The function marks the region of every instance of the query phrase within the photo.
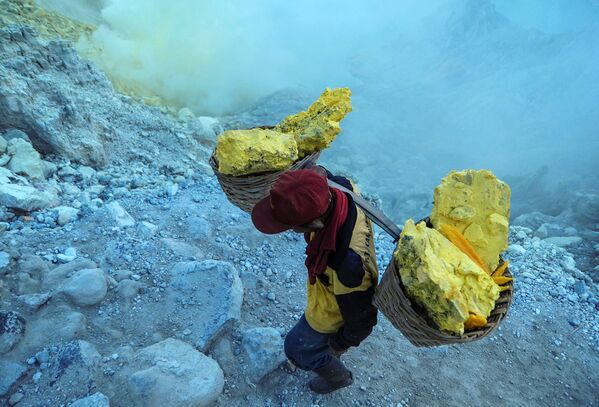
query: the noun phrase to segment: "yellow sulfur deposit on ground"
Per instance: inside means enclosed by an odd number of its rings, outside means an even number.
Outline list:
[[[488,270],[495,270],[498,266],[500,253],[508,247],[508,225],[510,206],[510,189],[508,185],[497,178],[488,170],[464,170],[459,172],[453,171],[444,178],[434,193],[434,207],[430,218],[435,229],[441,230],[442,225],[446,224],[455,227],[469,241],[485,263]]]
[[[221,173],[234,176],[286,169],[298,159],[298,149],[293,135],[280,133],[272,130],[258,129],[249,130],[228,130],[217,137],[216,157],[218,164],[218,169]]]
[[[312,104],[307,110],[287,117],[275,127],[275,130],[292,134],[296,137],[300,158],[327,148],[332,142],[340,131],[340,127],[339,122],[352,110],[350,97],[352,92],[347,88],[342,88],[332,89],[327,88],[322,94],[317,101]]]
[[[484,325],[488,316],[495,306],[495,302],[499,296],[499,287],[485,271],[435,229],[427,228],[424,221],[417,225],[409,219],[404,226],[394,257],[400,270],[400,276],[409,297],[425,309],[427,313],[441,330],[462,335],[465,328],[474,328]]]

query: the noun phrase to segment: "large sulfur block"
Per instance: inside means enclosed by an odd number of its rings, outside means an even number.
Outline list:
[[[248,130],[234,130],[226,131],[217,137],[216,156],[219,172],[235,176],[282,170],[291,166],[298,158],[298,148],[294,136],[290,134],[286,134],[271,130],[256,129]]]
[[[327,87],[318,100],[313,103],[307,110],[287,117],[279,124],[275,128],[275,130],[294,135],[297,141],[300,158],[327,148],[332,142],[340,131],[340,121],[352,110],[351,103],[351,91],[347,88],[339,88],[331,90]]]
[[[401,279],[410,298],[425,309],[428,315],[441,330],[457,334],[464,334],[464,322],[471,322],[473,315],[485,321],[495,306],[495,302],[499,296],[499,288],[485,271],[435,229],[428,228],[423,221],[416,226],[410,218],[404,226],[394,257],[399,269]]]
[[[453,171],[443,179],[440,185],[434,191],[434,205],[431,217],[432,225],[438,230],[443,223],[453,226],[469,241],[491,271],[495,270],[499,263],[499,254],[508,247],[508,233],[510,206],[510,189],[508,185],[497,178],[489,170],[464,170],[459,172]]]

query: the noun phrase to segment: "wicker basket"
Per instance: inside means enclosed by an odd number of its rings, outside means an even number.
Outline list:
[[[496,304],[495,308],[487,319],[488,323],[484,327],[477,330],[465,332],[462,336],[452,335],[441,331],[423,317],[424,312],[406,296],[394,259],[392,258],[374,295],[373,303],[412,344],[418,347],[430,347],[475,341],[489,335],[500,323],[506,316],[512,301],[513,291],[513,282],[509,283],[509,289],[501,292]],[[513,277],[507,268],[503,276]]]
[[[222,189],[230,202],[241,209],[247,212],[251,212],[254,206],[262,199],[268,195],[272,186],[281,173],[288,170],[296,170],[310,167],[315,165],[321,152],[319,152],[309,155],[300,160],[296,161],[292,166],[285,170],[264,173],[239,176],[232,176],[220,173],[218,167],[214,151],[210,159],[210,164],[215,174]]]

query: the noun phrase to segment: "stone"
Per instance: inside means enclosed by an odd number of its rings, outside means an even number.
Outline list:
[[[0,251],[0,274],[5,274],[8,270],[8,266],[10,265],[11,259],[10,254],[4,251]]]
[[[159,228],[155,225],[149,222],[145,221],[141,221],[137,226],[137,230],[141,235],[150,237],[155,235],[158,229]]]
[[[74,304],[82,306],[90,306],[100,303],[107,293],[107,281],[102,269],[97,268],[95,269],[85,269],[77,271],[70,277],[64,283],[61,290]]]
[[[485,271],[435,229],[428,228],[423,221],[416,226],[410,218],[404,226],[394,256],[399,268],[400,277],[409,297],[426,310],[427,314],[441,329],[452,333],[463,334],[466,325],[472,314],[481,318],[487,318],[495,306],[495,302],[499,296],[499,288]]]
[[[510,256],[518,256],[522,255],[526,253],[526,249],[520,245],[518,244],[513,244],[508,247],[508,252]]]
[[[248,130],[228,130],[217,137],[216,158],[218,165],[218,171],[223,174],[236,176],[264,172],[278,171],[288,168],[299,158],[297,144],[293,135],[287,134],[265,129],[252,129]]]
[[[74,221],[78,219],[79,210],[71,207],[65,206],[59,206],[53,209],[57,212],[57,223],[62,226],[63,226]]]
[[[94,269],[98,266],[96,263],[88,259],[82,258],[76,258],[76,259],[66,264],[57,267],[49,271],[44,277],[42,283],[42,287],[46,290],[50,290],[55,289],[59,285],[70,275],[78,270],[87,269]]]
[[[107,208],[119,227],[130,227],[135,225],[135,220],[118,202],[114,201],[107,204],[106,205]]]
[[[140,350],[132,361],[133,371],[128,380],[129,390],[134,406],[156,407],[173,406],[171,407],[207,406],[214,402],[222,393],[224,385],[224,375],[217,362],[194,349],[190,344],[170,338]]]
[[[0,166],[4,166],[9,162],[11,158],[10,156],[6,154],[2,154],[1,156],[0,154]]]
[[[118,270],[114,273],[114,277],[117,282],[127,279],[131,277],[133,273],[129,270],[125,270],[121,269],[122,270]]]
[[[70,247],[66,249],[64,253],[60,253],[56,255],[57,259],[60,263],[68,263],[74,260],[77,256],[77,252],[75,248],[71,247]]]
[[[443,223],[457,228],[471,244],[490,270],[495,270],[499,263],[499,256],[508,246],[508,224],[510,209],[510,198],[511,192],[509,186],[497,178],[488,170],[466,170],[462,171],[453,171],[442,180],[440,185],[435,188],[434,197],[434,206],[430,218],[435,229],[439,230]]]
[[[50,207],[57,199],[57,195],[49,191],[41,191],[33,187],[29,186],[6,183],[7,184],[0,184],[0,206],[4,206],[10,208],[22,211],[29,212],[36,210],[41,210]]]
[[[237,271],[231,263],[211,260],[176,263],[171,270],[171,279],[170,284],[166,289],[165,295],[167,300],[163,308],[164,314],[177,319],[181,325],[188,327],[192,332],[190,337],[201,351],[206,351],[220,335],[240,318],[243,295],[243,287]],[[195,312],[188,312],[191,308]]]
[[[128,299],[133,297],[137,295],[144,286],[144,284],[138,281],[131,280],[127,279],[123,279],[118,283],[117,287],[117,291],[122,298]]]
[[[37,385],[41,389],[65,389],[61,391],[53,391],[44,395],[44,405],[66,405],[72,400],[86,397],[97,388],[96,379],[98,372],[98,367],[101,357],[93,344],[83,340],[77,340],[57,344],[47,348],[48,352],[48,365],[39,379]],[[40,396],[34,392],[25,392],[25,397],[22,405],[38,405]],[[52,397],[52,402],[47,401]]]
[[[212,234],[213,228],[210,222],[202,217],[198,216],[194,216],[187,219],[186,223],[188,232],[191,238],[195,240],[203,241],[207,241],[212,239]]]
[[[582,242],[582,238],[578,236],[560,236],[556,237],[551,237],[544,239],[545,242],[553,244],[559,247],[567,247],[577,245],[581,243]]]
[[[333,142],[340,130],[340,121],[352,110],[351,101],[351,91],[347,88],[340,88],[332,89],[326,88],[319,98],[305,111],[286,117],[276,126],[274,130],[284,133],[292,134],[297,142],[299,157],[303,157],[310,154],[320,151],[326,148]]]
[[[217,341],[211,350],[210,355],[216,360],[226,376],[234,374],[237,370],[239,364],[234,355],[232,349],[231,341],[224,337]]]
[[[24,376],[27,370],[26,366],[22,364],[3,360],[0,360],[0,372],[3,372],[0,375],[0,397],[5,396],[13,385],[20,379]]]
[[[579,295],[579,296],[584,294],[588,292],[588,288],[585,282],[583,281],[578,281],[574,284],[573,288],[575,293]]]
[[[110,407],[109,398],[100,392],[97,392],[92,395],[79,399],[68,406],[70,407]]]
[[[23,398],[24,397],[23,393],[21,393],[17,392],[10,396],[9,401],[8,400],[10,406],[13,406],[20,402]]]
[[[5,152],[7,147],[7,143],[6,139],[2,136],[0,134],[0,153],[4,153]]]
[[[28,255],[24,255],[22,258],[18,268],[20,272],[26,273],[33,277],[37,278],[41,278],[49,272],[49,268],[48,263],[38,256]]]
[[[534,235],[542,239],[549,237],[560,236],[564,234],[564,229],[558,225],[550,223],[543,223],[534,233]]]
[[[176,255],[199,260],[204,258],[203,252],[197,247],[175,239],[169,238],[160,239],[169,249],[173,251]]]
[[[13,172],[17,174],[23,175],[31,179],[38,180],[43,180],[45,177],[45,165],[38,152],[34,149],[32,145],[26,141],[19,138],[14,138],[8,142],[7,152],[12,157],[8,164],[8,168]]]
[[[3,133],[3,137],[5,140],[7,142],[14,139],[21,139],[31,144],[31,141],[28,135],[24,132],[18,129],[14,128],[10,128]]]
[[[25,336],[19,348],[28,354],[35,352],[51,343],[67,342],[79,337],[86,332],[87,325],[85,316],[78,312],[63,304],[50,307],[44,307],[40,309],[33,320],[28,321],[28,328]]]
[[[48,292],[44,293],[34,294],[29,294],[21,295],[17,297],[18,301],[31,310],[34,311],[38,309],[43,305],[47,303],[51,297],[51,294]]]
[[[91,167],[87,166],[80,166],[77,170],[81,176],[82,179],[85,184],[89,184],[92,179],[96,177],[97,173],[95,169]]]
[[[247,330],[243,334],[242,344],[248,361],[248,373],[251,379],[254,383],[258,383],[263,377],[274,370],[287,360],[283,350],[283,341],[280,334],[276,329],[268,327],[261,327]]]
[[[22,339],[24,335],[26,327],[26,321],[21,315],[13,311],[0,311],[0,354],[6,353],[12,350]]]

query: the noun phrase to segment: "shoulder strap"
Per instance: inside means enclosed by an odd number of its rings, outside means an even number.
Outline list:
[[[365,215],[389,234],[392,236],[395,242],[399,240],[401,229],[387,216],[381,211],[375,208],[363,198],[352,191],[337,183],[329,179],[328,180],[329,186],[339,189],[342,191],[351,195],[356,205],[364,211]]]

